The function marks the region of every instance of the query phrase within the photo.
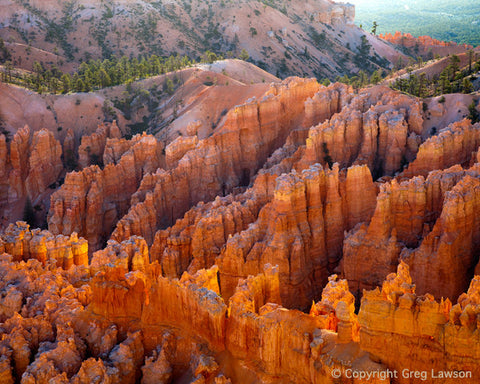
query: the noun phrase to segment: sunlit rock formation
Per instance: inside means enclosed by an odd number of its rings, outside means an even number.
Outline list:
[[[350,369],[374,373],[393,369],[470,371],[472,384],[480,380],[478,339],[480,226],[479,124],[473,124],[446,103],[444,112],[455,120],[433,132],[420,100],[381,86],[356,91],[345,85],[322,86],[314,80],[291,78],[269,86],[264,95],[231,108],[208,136],[199,133],[202,122],[190,125],[185,135],[139,135],[126,139],[115,124],[101,124],[95,133],[80,138],[69,128],[59,142],[49,131],[20,128],[10,141],[0,135],[1,204],[21,210],[28,197],[34,205],[41,201],[48,213],[48,229],[35,229],[24,222],[8,223],[8,214],[0,235],[0,381],[7,383],[224,383],[353,383],[345,374]],[[412,381],[375,378],[374,383],[408,383]]]

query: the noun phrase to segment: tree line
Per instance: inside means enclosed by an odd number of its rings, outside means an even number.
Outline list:
[[[43,63],[34,62],[32,72],[22,72],[15,70],[10,62],[6,61],[2,75],[2,81],[13,83],[33,90],[39,93],[51,93],[88,92],[102,88],[124,84],[134,81],[175,71],[189,67],[199,63],[212,63],[217,60],[222,60],[223,56],[214,53],[208,50],[197,60],[193,60],[186,56],[173,55],[166,57],[161,57],[154,55],[148,57],[134,58],[124,57],[101,60],[91,60],[81,63],[77,71],[72,74],[61,71],[57,66],[53,65],[47,68]]]
[[[372,84],[376,85],[382,81],[384,77],[385,73],[383,69],[379,68],[370,75],[366,72],[364,70],[360,70],[357,74],[349,76],[348,75],[338,76],[335,79],[336,82],[344,83],[345,84],[350,85],[356,90]],[[332,82],[327,78],[320,80],[320,83],[327,86]]]
[[[469,63],[467,68],[461,70],[459,66],[460,60],[458,56],[452,55],[448,64],[441,73],[428,78],[425,73],[415,74],[409,72],[408,77],[398,78],[392,85],[393,88],[422,98],[451,93],[470,93],[474,91],[472,81],[476,80],[476,76],[472,73],[480,71],[480,60],[475,64],[473,51],[468,51]]]

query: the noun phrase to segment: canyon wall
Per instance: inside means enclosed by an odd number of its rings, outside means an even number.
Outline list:
[[[225,249],[217,259],[220,270],[220,278],[223,295],[228,298],[231,294],[239,277],[258,274],[265,264],[278,265],[280,280],[280,295],[284,304],[288,307],[308,307],[313,299],[318,296],[326,283],[329,272],[337,265],[341,257],[341,248],[344,232],[358,223],[369,219],[373,211],[376,191],[368,168],[359,166],[348,169],[346,173],[340,174],[338,167],[325,171],[318,165],[305,170],[300,174],[293,173],[277,177],[273,200],[264,206],[260,212],[257,220],[245,230],[237,233],[226,242]],[[354,202],[353,196],[361,191],[365,192],[363,200]]]
[[[227,114],[224,125],[210,137],[199,142],[195,149],[186,153],[176,168],[169,171],[159,170],[149,178],[143,181],[132,200],[134,204],[126,216],[121,219],[112,235],[114,239],[121,240],[133,235],[139,235],[145,238],[148,244],[152,243],[157,229],[170,226],[192,206],[200,201],[209,201],[220,195],[231,192],[238,186],[248,186],[251,180],[270,155],[284,143],[291,130],[300,125],[304,118],[305,102],[320,90],[319,84],[311,80],[289,78],[281,84],[273,85],[261,100],[254,100],[247,104],[236,107]],[[336,86],[341,98],[346,87]]]
[[[44,129],[33,131],[27,126],[18,129],[11,140],[4,135],[0,133],[0,206],[2,213],[0,220],[0,228],[5,228],[8,223],[21,219],[29,218],[31,223],[39,226],[43,225],[50,207],[50,195],[62,184],[66,171],[74,169],[80,169],[93,163],[101,164],[106,141],[110,138],[120,137],[120,130],[114,121],[113,124],[101,124],[91,136],[83,136],[81,145],[78,145],[73,129],[68,129],[62,142],[58,141],[50,130]],[[64,233],[69,236],[71,231]]]
[[[480,173],[478,154],[480,125],[459,118],[433,134],[420,100],[381,86],[356,91],[344,85],[321,86],[314,80],[292,78],[271,86],[264,96],[231,109],[209,137],[201,139],[194,133],[165,144],[150,135],[138,135],[129,140],[121,137],[115,124],[100,125],[95,133],[80,140],[68,129],[62,145],[47,132],[29,133],[28,128],[20,129],[10,144],[0,138],[0,172],[8,176],[1,189],[4,203],[8,204],[8,191],[19,189],[19,198],[39,194],[54,177],[48,218],[49,230],[31,229],[23,222],[8,225],[0,235],[0,379],[7,383],[90,383],[155,383],[159,382],[226,383],[356,383],[345,374],[349,369],[384,373],[387,369],[464,370],[473,372],[472,384],[479,378],[477,337],[480,237]],[[371,383],[414,383],[377,377]],[[67,151],[78,164],[67,164]],[[342,377],[333,379],[338,369]]]
[[[112,155],[113,141],[106,143],[108,150],[105,157],[107,163],[102,170],[97,164],[89,166],[80,171],[67,174],[64,184],[51,197],[51,208],[48,219],[50,231],[57,234],[76,232],[85,237],[89,242],[92,250],[97,250],[103,245],[120,217],[128,211],[131,196],[135,193],[143,178],[147,174],[155,171],[160,166],[161,146],[154,137],[145,134],[138,136],[129,142],[130,148],[122,154],[119,160],[108,158]],[[81,151],[86,140],[82,140]],[[124,142],[123,138],[116,141]]]
[[[369,352],[376,361],[380,361],[400,373],[405,369],[429,372],[426,380],[442,383],[450,383],[456,380],[452,378],[441,378],[439,371],[468,371],[469,377],[457,379],[469,383],[477,382],[480,375],[480,370],[476,362],[479,356],[477,323],[479,290],[479,276],[473,279],[467,292],[460,296],[457,304],[453,306],[449,300],[437,302],[431,294],[417,295],[407,264],[401,263],[398,268],[398,273],[389,274],[381,289],[364,292],[358,318],[360,326],[360,345],[362,349]],[[411,378],[399,373],[397,383],[419,383],[423,381],[421,377]]]
[[[24,222],[18,222],[15,224],[10,224],[4,232],[0,236],[0,251],[8,253],[13,257],[13,261],[27,261],[32,258],[40,261],[43,265],[52,264],[67,270],[74,265],[81,265],[88,266],[88,243],[85,239],[81,238],[74,232],[69,236],[60,235],[56,236],[45,230],[34,229],[30,230],[29,225]]]
[[[464,53],[469,49],[473,49],[472,46],[465,44],[458,44],[454,42],[450,42],[440,41],[429,36],[424,36],[414,37],[410,34],[397,31],[393,34],[389,33],[384,34],[379,34],[379,38],[383,39],[391,43],[412,49],[416,49],[421,55],[434,54],[445,56],[452,54]]]
[[[25,126],[17,131],[9,144],[4,134],[0,134],[0,206],[2,210],[2,221],[0,221],[0,228],[13,218],[19,218],[18,211],[23,211],[26,199],[30,199],[30,204],[34,206],[42,203],[42,194],[47,193],[52,184],[55,184],[63,171],[62,157],[62,148],[60,144],[54,137],[53,133],[45,129],[40,130],[32,133],[29,127]]]
[[[457,165],[444,171],[431,172],[426,180],[421,176],[398,183],[395,179],[382,185],[377,201],[375,212],[369,224],[362,224],[350,232],[345,239],[343,253],[343,265],[345,276],[354,290],[370,289],[381,284],[387,275],[395,270],[401,259],[411,266],[412,276],[417,283],[417,289],[420,294],[430,293],[439,298],[449,298],[453,301],[466,290],[478,260],[478,237],[475,211],[478,198],[477,194],[479,178],[478,165],[466,171]],[[438,285],[439,279],[446,282]]]

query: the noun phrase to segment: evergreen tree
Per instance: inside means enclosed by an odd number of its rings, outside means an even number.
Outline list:
[[[472,124],[474,124],[478,122],[480,122],[480,115],[476,107],[475,101],[473,100],[471,104],[468,106],[469,112],[468,118],[471,120]]]
[[[11,82],[12,80],[13,65],[11,61],[6,61],[4,65],[5,71],[5,75],[6,81]]]
[[[85,85],[82,79],[80,78],[79,77],[75,84],[75,91],[78,92],[84,92],[85,88]]]
[[[41,64],[37,61],[35,61],[33,65],[33,71],[36,75],[36,80],[37,84],[40,84],[40,79],[44,70]]]
[[[450,64],[452,73],[451,74],[451,80],[454,80],[457,72],[459,69],[460,58],[456,55],[452,55],[450,61],[451,62]]]
[[[61,78],[62,86],[62,93],[66,94],[67,93],[71,90],[72,83],[71,78],[69,74],[63,74]]]
[[[449,72],[447,68],[441,72],[439,80],[440,84],[440,92],[441,94],[450,93],[452,88],[451,85],[451,83],[449,77]]]
[[[471,48],[467,53],[469,61],[469,68],[468,72],[469,74],[472,73],[472,62],[473,64],[475,54],[473,50]]]
[[[359,48],[358,47],[359,53],[362,57],[368,57],[370,54],[371,45],[370,44],[368,41],[367,37],[364,35],[362,35],[361,38],[361,44]]]
[[[474,89],[473,85],[469,79],[465,77],[462,82],[462,93],[468,94],[474,91]]]
[[[107,72],[104,68],[101,68],[98,73],[99,73],[99,84],[102,88],[107,87],[109,87],[111,84],[111,79]]]
[[[419,85],[418,77],[415,75],[410,75],[409,79],[408,88],[408,93],[413,94],[411,95],[416,95],[418,90],[418,83]]]
[[[212,63],[217,60],[217,57],[215,53],[208,50],[202,55],[201,61],[207,63],[211,64]]]
[[[172,95],[174,92],[174,84],[172,80],[173,79],[167,78],[164,88],[164,89],[168,94]]]
[[[245,49],[242,49],[241,54],[240,52],[239,59],[242,60],[247,61],[249,58],[250,57],[248,53]]]
[[[427,96],[427,91],[428,91],[426,86],[427,84],[426,76],[425,73],[421,73],[418,80],[418,89],[417,96],[421,98],[423,98]]]
[[[361,88],[367,85],[369,79],[366,73],[362,70],[360,70],[358,74],[358,78],[359,88]]]
[[[382,69],[377,69],[372,75],[370,79],[370,82],[374,84],[378,84],[382,79],[382,73],[383,73]]]
[[[3,39],[0,36],[0,63],[5,62],[11,58],[11,55],[6,46]]]

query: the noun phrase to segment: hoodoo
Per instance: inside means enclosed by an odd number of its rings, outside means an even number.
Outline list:
[[[326,0],[306,1],[123,1],[119,0],[80,2],[0,0],[0,253],[0,384],[194,384],[359,384],[479,383],[480,377],[480,157],[479,56],[469,47],[401,33],[375,36],[354,25],[355,6]],[[394,71],[418,44],[418,55],[432,47],[451,56]]]

